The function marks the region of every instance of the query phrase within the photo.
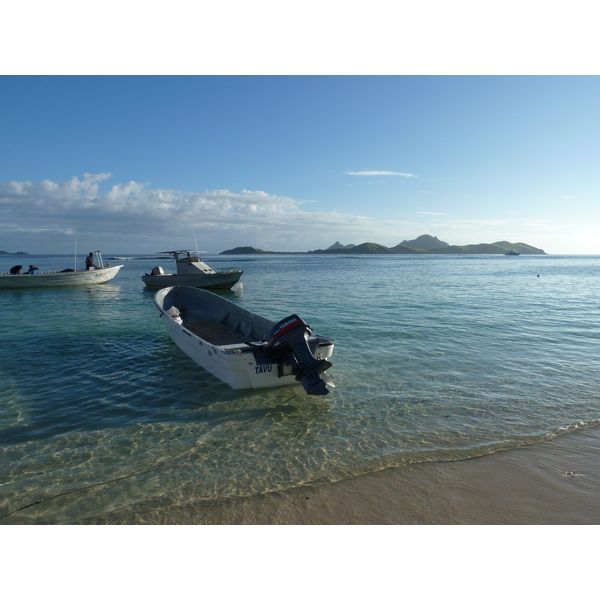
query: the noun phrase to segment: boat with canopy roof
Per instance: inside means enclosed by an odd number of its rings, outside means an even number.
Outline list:
[[[176,286],[187,286],[208,289],[229,289],[238,283],[244,271],[235,269],[225,269],[215,270],[201,260],[199,255],[205,251],[179,250],[156,253],[162,255],[172,255],[175,260],[177,268],[177,274],[164,273],[162,267],[158,266],[152,269],[151,273],[146,273],[142,278],[146,286],[162,288]]]

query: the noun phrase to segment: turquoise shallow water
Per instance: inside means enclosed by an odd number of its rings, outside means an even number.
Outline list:
[[[326,397],[309,397],[300,386],[236,392],[192,363],[170,340],[140,277],[158,263],[171,272],[171,263],[155,257],[118,261],[105,254],[105,262],[125,265],[112,283],[84,288],[0,291],[0,523],[74,523],[87,521],[148,499],[174,508],[202,500],[221,500],[337,480],[393,466],[425,461],[467,458],[534,443],[575,429],[600,425],[600,393],[598,276],[600,257],[556,256],[320,256],[316,255],[210,256],[205,259],[214,267],[236,266],[245,269],[243,293],[220,292],[224,296],[275,321],[297,312],[316,332],[336,340],[331,369],[337,388]],[[28,257],[23,260],[46,270],[73,267],[73,257]],[[0,271],[7,272],[17,257],[0,257]]]

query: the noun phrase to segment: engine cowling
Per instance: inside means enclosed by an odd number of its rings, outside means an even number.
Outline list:
[[[286,363],[292,365],[296,380],[301,382],[306,392],[311,395],[324,395],[329,393],[324,380],[319,375],[332,366],[329,361],[315,358],[308,344],[308,340],[312,330],[299,316],[294,314],[282,320],[275,325],[267,337],[268,350],[280,363]]]

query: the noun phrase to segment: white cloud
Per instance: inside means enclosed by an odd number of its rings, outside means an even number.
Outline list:
[[[217,252],[240,245],[250,245],[266,249],[289,250],[308,250],[327,246],[340,236],[357,244],[366,241],[380,241],[385,231],[393,240],[402,236],[402,225],[397,222],[380,222],[369,217],[333,212],[309,212],[300,208],[303,203],[289,197],[272,195],[262,191],[243,190],[239,193],[226,190],[207,190],[202,193],[163,189],[150,189],[149,184],[132,181],[114,184],[106,193],[99,194],[98,183],[109,178],[110,174],[103,173],[96,175],[85,174],[82,179],[75,177],[66,182],[45,181],[38,183],[13,181],[0,185],[0,231],[2,235],[2,250],[36,253],[59,253],[62,247],[77,241],[85,241],[110,251],[153,252],[193,239],[193,231],[209,252]]]
[[[416,178],[419,176],[412,174],[400,172],[386,171],[358,171],[356,172],[347,172],[346,175],[363,176],[400,176],[408,178]]]
[[[257,190],[208,190],[201,192],[149,188],[149,184],[132,181],[117,183],[105,192],[99,193],[99,183],[109,178],[109,173],[74,177],[69,181],[45,181],[38,183],[13,181],[0,185],[0,249],[11,252],[24,251],[34,254],[69,254],[75,241],[109,253],[151,253],[193,243],[195,232],[203,251],[218,252],[238,246],[251,246],[268,250],[303,251],[327,247],[337,240],[347,243],[377,242],[391,247],[403,240],[427,233],[447,242],[460,245],[504,240],[525,242],[553,253],[599,253],[600,228],[592,225],[585,227],[545,220],[506,218],[483,220],[451,220],[443,213],[421,212],[416,214],[428,216],[412,221],[384,220],[349,213],[304,210],[302,201]]]

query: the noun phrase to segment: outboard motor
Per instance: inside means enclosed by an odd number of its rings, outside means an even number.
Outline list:
[[[282,320],[274,326],[267,338],[269,352],[275,355],[279,362],[292,365],[296,380],[301,382],[306,392],[311,395],[324,395],[329,393],[325,383],[319,375],[332,366],[329,361],[315,358],[308,345],[308,338],[312,331],[310,327],[298,316],[294,314]]]

